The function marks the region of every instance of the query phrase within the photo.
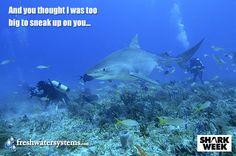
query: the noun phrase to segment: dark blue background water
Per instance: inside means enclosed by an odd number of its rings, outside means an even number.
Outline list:
[[[207,80],[217,75],[225,79],[235,79],[236,73],[231,72],[234,69],[227,71],[224,69],[231,64],[221,65],[216,64],[212,58],[204,58],[203,53],[216,53],[222,56],[221,52],[214,52],[210,47],[214,45],[225,48],[226,52],[236,50],[236,0],[207,0],[177,1],[155,0],[148,0],[144,1],[138,0],[112,0],[108,1],[102,0],[81,0],[77,1],[71,0],[60,0],[56,1],[52,0],[47,1],[37,0],[32,1],[28,0],[6,0],[0,4],[1,19],[0,24],[1,29],[0,36],[0,61],[7,59],[14,59],[14,62],[4,65],[0,65],[0,75],[1,95],[7,93],[11,94],[18,88],[17,85],[24,81],[30,84],[35,84],[38,80],[52,78],[68,84],[73,88],[79,83],[79,76],[85,73],[87,69],[107,55],[114,51],[127,46],[134,35],[138,33],[141,47],[146,50],[155,53],[159,53],[170,50],[172,55],[176,55],[186,49],[183,46],[177,39],[178,31],[175,20],[171,11],[174,3],[178,3],[181,13],[180,17],[185,27],[190,45],[190,47],[204,37],[205,41],[203,45],[197,54],[206,66],[205,79]],[[8,15],[8,7],[11,6],[35,7],[39,6],[52,7],[62,6],[79,7],[97,7],[99,11],[98,15],[82,16],[77,15],[65,16],[52,16],[44,15],[38,16]],[[92,24],[92,27],[86,28],[23,28],[12,28],[8,27],[8,18],[28,19],[37,18],[55,18],[88,19],[88,22]],[[175,74],[167,78],[160,73],[155,73],[152,77],[159,80],[170,79],[183,79],[189,76],[178,70]],[[50,69],[41,70],[34,68],[38,65],[49,65]]]

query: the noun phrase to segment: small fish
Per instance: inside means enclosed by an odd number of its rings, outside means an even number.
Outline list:
[[[4,60],[0,63],[1,65],[5,65],[11,63],[13,61],[11,60],[8,59]]]
[[[84,82],[80,81],[79,84],[83,86],[85,85]]]
[[[233,55],[231,54],[225,54],[225,58],[226,57],[232,60],[233,59]]]
[[[169,122],[170,118],[168,117],[163,116],[161,117],[157,117],[158,121],[157,119],[158,123],[158,127],[164,126],[165,125]]]
[[[139,126],[139,124],[136,120],[128,119],[123,120],[115,119],[117,120],[116,125],[122,125],[128,127],[134,127]]]
[[[136,144],[134,145],[136,149],[137,149],[141,156],[147,156],[147,155],[144,151],[139,145]]]
[[[199,112],[203,111],[208,108],[210,107],[211,103],[210,101],[207,101],[203,103],[196,106],[195,111],[195,112]]]
[[[188,74],[188,71],[186,70],[185,69],[184,74]]]
[[[204,84],[210,84],[210,82],[208,81],[204,81]]]
[[[209,55],[205,53],[203,56],[206,58],[207,57],[209,57]]]
[[[50,67],[48,66],[43,65],[39,65],[35,67],[38,69],[48,69]]]
[[[219,79],[219,76],[217,75],[213,77],[212,80],[216,80]]]
[[[191,84],[192,87],[196,85],[196,83],[194,82],[192,83]]]
[[[103,91],[105,89],[101,88],[98,88],[95,90],[99,91]]]
[[[224,48],[218,47],[217,47],[213,45],[214,46],[211,46],[212,49],[217,52],[220,51],[224,51]]]
[[[218,56],[213,54],[212,56],[216,63],[219,64],[225,64],[225,61]]]
[[[168,122],[167,121],[167,125],[169,125],[177,127],[184,127],[187,122],[183,119],[179,118],[175,118],[173,119]]]
[[[159,120],[158,126],[162,126],[166,125],[178,127],[182,127],[187,123],[184,119],[178,118],[174,118],[166,116],[161,116],[163,117],[158,117],[158,122]]]

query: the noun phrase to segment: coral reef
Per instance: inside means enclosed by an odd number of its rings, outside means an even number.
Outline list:
[[[199,156],[204,155],[196,152],[196,135],[201,134],[230,134],[236,137],[236,86],[229,85],[225,82],[220,86],[217,81],[212,81],[205,85],[196,85],[192,86],[184,82],[166,83],[159,86],[154,86],[148,83],[142,83],[136,82],[132,83],[103,86],[95,90],[85,90],[73,93],[71,102],[65,107],[58,110],[43,110],[29,114],[3,120],[0,123],[0,145],[2,146],[9,137],[13,136],[16,138],[38,140],[78,140],[82,143],[89,143],[85,146],[46,146],[30,148],[26,146],[18,147],[15,154],[24,156],[35,155],[48,155],[52,156],[61,155],[101,156],[99,155],[111,156],[130,155],[134,156],[159,155],[178,155],[185,156],[194,155]],[[0,151],[0,155],[10,155],[11,151],[5,149]],[[234,138],[232,154],[236,154],[236,143]],[[214,156],[213,153],[208,156]]]
[[[123,149],[127,149],[129,145],[128,146],[128,141],[130,137],[130,135],[129,131],[125,130],[124,130],[119,133],[119,134],[121,145],[121,146]]]

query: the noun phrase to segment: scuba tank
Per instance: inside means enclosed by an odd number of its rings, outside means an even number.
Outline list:
[[[53,80],[49,82],[54,86],[54,88],[61,92],[65,92],[63,93],[68,92],[69,92],[70,89],[68,89],[70,88],[61,83],[57,81]]]

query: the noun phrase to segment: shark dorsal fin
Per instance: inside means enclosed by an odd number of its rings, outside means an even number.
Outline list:
[[[132,39],[129,45],[129,48],[135,48],[133,49],[137,48],[141,48],[140,47],[138,39],[138,34],[136,34]]]

